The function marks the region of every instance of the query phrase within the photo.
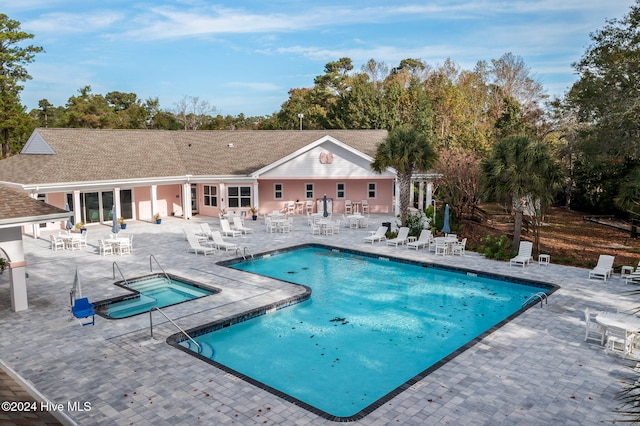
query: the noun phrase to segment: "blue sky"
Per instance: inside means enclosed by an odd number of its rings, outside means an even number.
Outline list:
[[[35,35],[31,43],[45,48],[27,68],[33,79],[25,84],[21,99],[30,111],[44,97],[56,106],[63,105],[83,87],[90,84],[94,93],[105,94],[111,91],[134,92],[142,99],[157,97],[163,109],[174,110],[176,103],[187,96],[206,101],[222,114],[269,115],[279,110],[290,88],[311,87],[315,76],[323,74],[325,63],[349,56],[357,70],[371,58],[393,67],[406,58],[419,58],[436,67],[450,57],[462,69],[472,69],[479,60],[497,59],[508,52],[521,57],[550,96],[562,96],[577,78],[571,65],[582,56],[590,42],[589,34],[603,27],[606,19],[621,18],[628,13],[634,0],[504,0],[367,1],[245,0],[220,2],[200,0],[0,0],[0,11],[22,24],[22,29]]]

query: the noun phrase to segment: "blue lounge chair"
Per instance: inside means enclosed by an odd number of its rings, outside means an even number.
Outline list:
[[[89,302],[87,298],[80,298],[75,300],[75,302],[72,308],[72,312],[75,318],[82,319],[91,317],[91,322],[86,322],[82,323],[83,326],[90,325],[94,325],[94,319],[95,313],[93,309],[94,305]]]

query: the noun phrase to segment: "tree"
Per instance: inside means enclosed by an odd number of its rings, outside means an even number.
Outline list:
[[[640,29],[640,1],[637,0],[626,16],[621,19],[608,20],[603,28],[591,34],[592,43],[578,62],[573,65],[580,76],[579,80],[572,86],[566,97],[566,105],[577,117],[580,127],[575,146],[578,153],[576,160],[576,196],[573,203],[592,209],[606,208],[609,212],[623,185],[633,179],[632,173],[640,160],[640,45],[637,40]],[[634,193],[624,190],[627,195]]]
[[[434,167],[435,171],[443,176],[438,179],[438,193],[441,197],[443,202],[450,205],[454,213],[454,217],[461,218],[472,215],[475,207],[480,203],[481,197],[481,182],[482,172],[480,166],[481,159],[475,152],[458,148],[444,150],[439,153],[439,157]]]
[[[561,170],[558,164],[553,158],[547,145],[540,142],[536,142],[526,135],[513,135],[499,141],[489,158],[485,159],[481,164],[483,174],[485,191],[488,195],[500,200],[509,201],[515,216],[513,246],[518,248],[520,240],[523,217],[526,209],[532,216],[540,214],[544,208],[552,202],[556,190],[561,184]]]
[[[175,111],[176,119],[184,125],[184,130],[197,130],[205,124],[208,115],[215,113],[216,108],[210,105],[208,101],[201,100],[197,97],[184,96],[180,101],[176,103],[176,109]]]
[[[20,127],[21,118],[25,113],[24,108],[20,103],[19,93],[24,88],[19,84],[31,78],[24,65],[32,62],[36,54],[42,51],[41,47],[31,45],[24,47],[18,46],[21,42],[33,38],[32,34],[21,31],[19,22],[8,18],[7,14],[0,14],[0,133],[2,141],[2,157],[7,157],[11,154],[10,140],[11,131]]]
[[[383,142],[379,144],[371,166],[373,170],[379,173],[390,167],[396,170],[400,192],[399,196],[402,227],[407,224],[407,210],[410,206],[412,196],[411,179],[414,172],[427,171],[433,164],[438,157],[434,149],[433,135],[418,130],[412,127],[401,126],[391,131]]]

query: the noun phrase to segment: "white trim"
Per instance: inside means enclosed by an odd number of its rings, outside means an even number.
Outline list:
[[[325,135],[325,136],[305,146],[282,158],[254,172],[250,176],[253,178],[258,179],[263,174],[278,167],[287,162],[317,147],[326,142],[330,142],[343,149],[365,160],[369,163],[373,161],[373,158],[329,135]],[[391,173],[395,174],[395,170],[388,168],[387,171]]]

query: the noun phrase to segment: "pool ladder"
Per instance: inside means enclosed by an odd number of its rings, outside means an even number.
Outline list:
[[[202,353],[202,348],[200,344],[199,344],[187,333],[170,318],[158,307],[152,307],[149,312],[150,318],[150,331],[151,339],[155,338],[153,337],[153,311],[156,310],[160,313],[195,345],[198,349],[198,353]]]
[[[537,300],[541,301],[540,302],[540,307],[542,307],[544,301],[544,304],[548,304],[548,299],[546,293],[542,292],[539,292],[531,296],[522,304],[522,308],[523,308],[533,303],[537,303]]]
[[[159,263],[153,254],[151,254],[149,260],[150,268],[150,272],[153,272],[152,263],[152,259],[156,261],[155,262],[160,269],[163,273],[167,280],[171,283],[171,279]]]
[[[112,266],[113,278],[114,280],[116,277],[115,270],[117,269],[122,277],[124,282],[126,286],[129,286],[129,284],[127,280],[124,276],[122,272],[117,263],[117,262],[114,261]]]
[[[244,246],[241,251],[241,247],[237,247],[235,253],[237,255],[241,255],[244,261],[246,258],[247,252],[251,258],[252,259],[254,258],[253,254],[248,250],[248,247]]]

